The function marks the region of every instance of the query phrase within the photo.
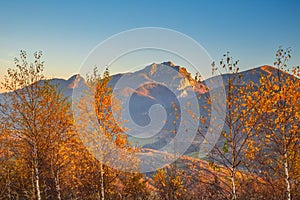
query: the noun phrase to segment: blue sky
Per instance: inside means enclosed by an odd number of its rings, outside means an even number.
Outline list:
[[[0,6],[0,78],[6,71],[7,67],[13,67],[12,61],[14,57],[18,56],[19,50],[26,50],[31,56],[35,50],[43,50],[46,66],[46,76],[51,77],[58,77],[67,78],[78,72],[81,64],[90,51],[98,44],[109,37],[120,32],[135,28],[146,27],[160,27],[172,29],[183,33],[191,37],[204,47],[214,60],[219,60],[224,52],[230,51],[233,56],[241,61],[240,68],[246,69],[265,64],[272,65],[275,51],[279,46],[289,47],[293,48],[293,57],[290,63],[300,65],[300,2],[296,1],[262,1],[256,0],[248,1],[198,0],[183,1],[151,0],[87,1],[27,1],[1,1]]]

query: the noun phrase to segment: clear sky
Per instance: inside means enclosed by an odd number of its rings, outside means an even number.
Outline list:
[[[13,58],[19,55],[19,50],[26,50],[31,56],[35,50],[43,50],[46,66],[46,76],[51,77],[58,77],[67,78],[78,72],[81,64],[90,51],[98,44],[109,37],[122,31],[134,28],[147,27],[162,27],[176,30],[193,38],[207,50],[213,59],[219,60],[224,52],[229,51],[236,58],[240,60],[241,69],[246,69],[266,64],[272,65],[275,51],[279,46],[289,47],[293,48],[293,58],[290,64],[300,64],[300,1],[278,0],[263,1],[259,0],[237,0],[233,1],[215,0],[169,0],[148,0],[82,1],[77,0],[61,1],[0,1],[0,77],[6,72],[7,67],[13,67]]]

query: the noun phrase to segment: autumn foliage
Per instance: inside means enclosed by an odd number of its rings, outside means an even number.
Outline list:
[[[102,75],[96,70],[86,78],[87,91],[86,96],[72,104],[56,86],[51,84],[43,75],[44,63],[41,59],[42,54],[37,52],[32,63],[28,62],[26,51],[21,51],[20,58],[15,60],[15,68],[9,69],[2,86],[7,91],[0,100],[0,199],[102,199],[153,199],[157,200],[194,199],[300,199],[300,139],[299,134],[300,102],[299,67],[289,68],[288,61],[291,56],[291,49],[280,49],[276,52],[273,73],[260,74],[259,82],[244,79],[239,71],[238,61],[233,60],[229,53],[225,54],[218,64],[213,63],[213,72],[226,77],[224,83],[227,95],[226,110],[218,110],[225,113],[226,119],[221,138],[209,155],[203,160],[182,155],[175,163],[153,172],[145,174],[114,168],[106,163],[122,163],[138,170],[138,160],[128,160],[123,155],[111,156],[125,152],[129,155],[133,155],[141,149],[132,145],[124,132],[127,128],[122,126],[122,119],[115,120],[121,115],[112,115],[112,109],[118,111],[122,109],[119,100],[114,98],[109,84],[110,76],[108,67]],[[80,117],[82,127],[74,128],[74,117],[71,107],[76,106],[86,112]],[[97,115],[97,126],[91,131],[79,132],[90,120],[93,115],[92,111]],[[90,148],[85,145],[100,135],[105,138],[100,145]],[[106,144],[118,147],[121,151],[107,151]],[[214,96],[207,96],[207,103],[213,100]],[[200,123],[205,124],[208,119],[200,118]],[[198,136],[203,137],[203,130],[199,129]],[[177,108],[174,104],[175,114]],[[207,106],[206,111],[211,112]],[[93,105],[92,110],[88,105]]]

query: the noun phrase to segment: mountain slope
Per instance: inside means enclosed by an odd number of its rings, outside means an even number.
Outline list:
[[[208,106],[204,99],[209,95],[206,85],[208,81],[216,81],[218,77],[213,77],[203,81],[200,83],[194,80],[191,74],[184,67],[178,66],[170,61],[158,64],[154,63],[138,71],[130,73],[111,75],[110,86],[114,88],[115,95],[120,98],[126,98],[130,95],[129,109],[132,120],[138,125],[144,127],[151,123],[151,119],[149,111],[153,105],[159,104],[166,110],[167,116],[165,123],[161,130],[154,135],[149,133],[153,130],[147,130],[143,133],[138,132],[141,130],[132,130],[133,136],[128,136],[133,143],[140,146],[157,150],[162,148],[172,141],[174,137],[174,131],[178,130],[181,118],[176,119],[176,115],[180,115],[180,108],[177,114],[174,110],[174,105],[179,106],[180,101],[187,102],[194,91],[199,99],[200,106]],[[61,79],[53,79],[49,80],[51,84],[57,85],[59,89],[65,96],[71,100],[74,89],[86,90],[85,80],[79,75],[75,75],[67,80]],[[275,77],[279,72],[276,68],[269,66],[263,66],[238,73],[242,76],[242,81],[246,83],[252,81],[258,84],[260,76],[270,74]],[[193,144],[186,153],[190,155],[198,151],[199,143],[202,143],[202,139],[197,135]],[[233,75],[225,74],[221,76],[225,84],[228,78]],[[138,137],[141,134],[154,136],[142,139]],[[206,116],[209,114],[200,109],[199,112]],[[204,131],[206,125],[201,124]],[[285,77],[290,75],[285,73]],[[0,93],[0,101],[2,95]],[[194,110],[192,112],[198,112]]]

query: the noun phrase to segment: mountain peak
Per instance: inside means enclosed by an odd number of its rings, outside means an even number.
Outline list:
[[[189,76],[189,73],[187,73],[187,70],[183,67],[176,65],[171,61],[165,61],[167,62],[157,63],[153,63],[145,68],[147,73],[151,76],[155,75],[157,73],[161,73],[163,74],[168,73],[168,68],[169,66],[170,70],[175,70],[180,73],[184,76]],[[142,71],[144,71],[143,69]]]
[[[72,76],[66,81],[70,81],[71,82],[76,80],[77,79],[83,79],[80,74],[76,74]]]
[[[260,67],[259,68],[259,69],[269,74],[271,74],[276,70],[277,70],[274,66],[264,65]]]
[[[76,74],[74,75],[67,80],[67,81],[69,84],[68,83],[68,88],[74,89],[75,88],[79,85],[78,84],[85,81],[83,77],[82,78],[80,74]]]
[[[286,71],[285,71],[282,69],[278,69],[277,67],[268,65],[262,65],[262,66],[251,69],[249,70],[253,72],[251,73],[255,73],[259,72],[262,73],[266,75],[276,75],[277,77],[278,73],[279,73],[285,76],[291,75]],[[245,71],[241,73],[245,73],[248,71]]]
[[[164,62],[160,64],[166,65],[172,67],[176,66],[175,65],[172,61],[166,61],[168,62]]]

